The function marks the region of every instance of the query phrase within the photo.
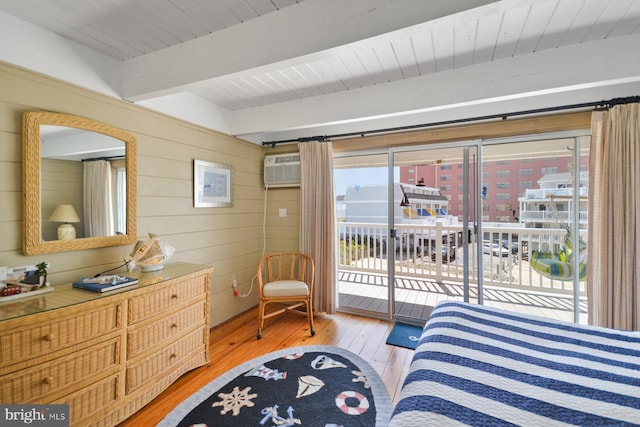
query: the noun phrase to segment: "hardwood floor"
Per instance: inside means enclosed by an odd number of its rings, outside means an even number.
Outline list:
[[[332,345],[346,349],[358,355],[370,363],[385,383],[392,399],[395,404],[414,351],[384,344],[392,326],[390,322],[341,313],[334,315],[315,315],[314,322],[316,333],[315,337],[310,336],[307,323],[305,318],[289,314],[270,319],[266,322],[261,341],[256,339],[257,325],[257,309],[252,309],[212,329],[210,336],[210,364],[187,373],[140,411],[121,424],[121,426],[150,426],[156,424],[177,405],[209,382],[233,367],[259,356],[276,350],[303,345]]]

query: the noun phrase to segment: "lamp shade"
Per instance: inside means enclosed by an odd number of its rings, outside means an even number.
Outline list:
[[[75,210],[73,206],[68,204],[59,204],[55,209],[51,216],[49,218],[50,221],[57,222],[69,223],[76,222],[80,222],[80,219]]]

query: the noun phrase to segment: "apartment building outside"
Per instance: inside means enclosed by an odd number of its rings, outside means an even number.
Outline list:
[[[560,177],[567,182],[553,182],[554,188],[572,188],[574,184],[570,171],[570,159],[566,157],[544,157],[542,158],[505,160],[483,162],[481,176],[482,220],[486,222],[513,223],[524,222],[530,227],[541,227],[543,223],[532,221],[537,215],[532,215],[530,211],[548,209],[550,201],[547,197],[554,192],[544,191],[544,201],[537,197],[537,192],[543,188],[548,187],[545,183],[545,177]],[[463,209],[463,164],[429,164],[429,165],[407,166],[400,167],[400,182],[439,188],[441,192],[449,201],[449,215],[461,216]],[[583,188],[581,194],[588,188],[588,176],[584,179],[585,172],[588,171],[588,157],[581,158],[580,170],[581,174],[579,186]],[[566,210],[566,205],[559,201],[560,210]]]

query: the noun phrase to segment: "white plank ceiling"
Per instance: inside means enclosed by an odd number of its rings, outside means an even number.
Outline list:
[[[466,102],[486,103],[495,93],[485,93],[485,98],[453,94],[457,80],[468,82],[462,85],[497,87],[495,95],[517,97],[518,90],[507,90],[511,80],[524,91],[575,92],[572,83],[604,88],[604,81],[623,80],[625,84],[637,83],[639,70],[580,77],[586,64],[599,59],[586,57],[583,50],[613,54],[612,48],[634,65],[640,51],[640,0],[507,0],[501,1],[341,0],[0,0],[2,12],[98,52],[122,65],[122,87],[113,89],[123,98],[162,110],[160,99],[185,93],[209,104],[226,119],[224,131],[242,136],[261,138],[333,130],[341,123],[357,123],[354,128],[383,127],[379,118],[409,116],[420,111],[443,109]],[[545,75],[556,66],[564,75],[556,81],[531,83],[524,75],[540,71],[525,64],[538,58],[545,62]],[[447,90],[437,94],[439,84],[446,85]],[[619,90],[610,90],[612,96],[620,96]]]

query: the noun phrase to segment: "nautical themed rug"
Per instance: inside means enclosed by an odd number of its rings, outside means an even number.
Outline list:
[[[392,330],[387,339],[386,344],[412,349],[416,348],[421,335],[423,328],[419,326],[396,322]]]
[[[354,426],[386,426],[392,411],[391,400],[384,384],[373,368],[360,357],[346,350],[330,346],[303,346],[276,351],[249,361],[227,372],[211,382],[179,405],[157,425],[164,427],[183,426],[206,427],[231,426],[319,426],[323,427]]]

